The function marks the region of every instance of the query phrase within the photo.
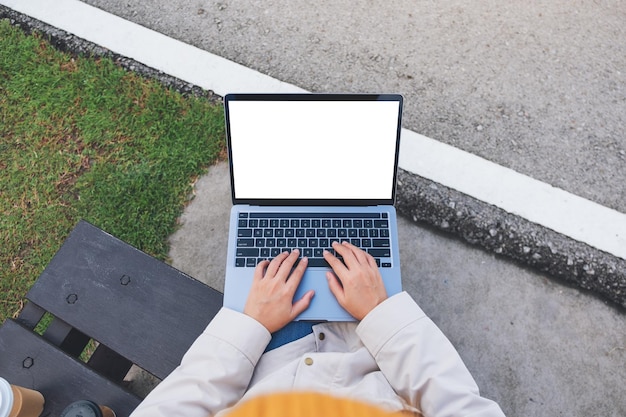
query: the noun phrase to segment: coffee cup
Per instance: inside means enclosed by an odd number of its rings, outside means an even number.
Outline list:
[[[44,397],[37,391],[23,387],[9,384],[5,379],[0,378],[0,417],[39,417],[43,411],[44,403]]]
[[[110,407],[99,405],[92,401],[86,400],[81,400],[73,403],[64,409],[60,416],[61,417],[116,417],[115,413]]]

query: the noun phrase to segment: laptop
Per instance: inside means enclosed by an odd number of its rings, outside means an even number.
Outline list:
[[[243,310],[252,281],[255,267],[262,259],[271,259],[286,250],[299,249],[302,256],[309,257],[309,264],[294,299],[298,299],[311,288],[316,291],[310,307],[295,320],[336,321],[354,321],[353,317],[340,306],[330,291],[325,275],[330,268],[322,257],[323,249],[331,250],[332,241],[348,241],[369,252],[376,260],[389,296],[402,291],[396,217],[394,204],[403,96],[392,94],[229,94],[224,98],[227,140],[233,205],[230,216],[224,296],[224,306],[239,311]]]

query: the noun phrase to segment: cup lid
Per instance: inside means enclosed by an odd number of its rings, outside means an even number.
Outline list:
[[[71,404],[63,410],[60,417],[103,417],[102,412],[99,406],[95,403],[91,401],[85,400],[80,400],[82,401],[77,401]]]
[[[4,379],[0,377],[0,417],[8,417],[12,409],[13,405],[13,393],[10,384]]]

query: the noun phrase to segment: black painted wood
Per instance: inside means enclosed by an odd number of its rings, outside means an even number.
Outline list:
[[[42,416],[58,416],[66,406],[77,400],[88,399],[110,407],[116,412],[118,417],[127,417],[137,406],[141,400],[121,387],[86,367],[83,363],[65,353],[41,337],[12,320],[7,320],[0,329],[0,374],[11,383],[40,391],[47,401]]]
[[[75,228],[27,295],[29,301],[16,320],[8,320],[0,329],[0,375],[10,382],[41,391],[47,401],[43,416],[56,416],[73,401],[87,399],[112,407],[119,416],[128,416],[141,400],[123,388],[123,378],[134,363],[160,378],[166,377],[179,363],[185,352],[222,306],[222,294],[164,263],[157,260],[82,220]],[[99,343],[87,364],[77,359],[91,339]],[[32,331],[48,311],[53,317],[42,337]]]
[[[167,376],[179,363],[185,352],[214,316],[223,304],[222,294],[185,274],[106,233],[85,221],[80,221],[29,292],[27,298],[83,333],[160,378]]]
[[[27,302],[17,318],[17,321],[24,326],[32,330],[35,328],[45,314],[45,310],[35,304],[31,302]]]

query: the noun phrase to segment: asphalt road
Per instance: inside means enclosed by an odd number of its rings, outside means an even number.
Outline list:
[[[370,0],[333,1],[273,0],[268,1],[150,0],[84,0],[90,4],[279,79],[315,92],[399,92],[405,96],[404,127],[454,146],[626,214],[626,71],[626,6],[623,1],[595,0],[483,1],[439,0],[378,2]]]

